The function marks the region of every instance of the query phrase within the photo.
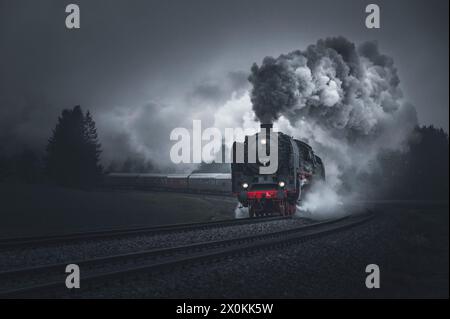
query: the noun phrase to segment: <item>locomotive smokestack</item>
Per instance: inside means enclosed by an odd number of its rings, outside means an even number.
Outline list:
[[[268,149],[270,141],[270,135],[273,129],[273,124],[271,123],[261,123],[260,128],[261,126],[261,133],[266,135],[261,135],[264,136],[261,141],[265,146],[266,144],[266,150]]]
[[[271,123],[263,123],[260,125],[261,129],[264,129],[269,130],[273,129],[273,124]]]

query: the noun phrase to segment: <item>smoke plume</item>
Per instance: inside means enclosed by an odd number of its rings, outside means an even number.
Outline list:
[[[377,169],[377,155],[386,150],[401,150],[405,148],[409,137],[417,122],[415,109],[404,100],[400,85],[400,80],[392,58],[379,52],[376,42],[367,42],[357,46],[342,36],[320,40],[303,51],[299,50],[273,58],[267,56],[259,67],[256,63],[252,66],[249,80],[252,84],[251,98],[253,110],[258,120],[262,122],[274,122],[279,130],[308,142],[325,162],[328,185],[335,191],[349,196],[373,194],[374,190],[364,179],[365,174],[369,174]]]

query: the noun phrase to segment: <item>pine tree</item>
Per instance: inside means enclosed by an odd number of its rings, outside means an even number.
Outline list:
[[[71,110],[63,110],[62,114],[58,119],[58,121],[47,146],[46,171],[49,178],[60,184],[70,186],[89,186],[98,181],[101,176],[102,168],[99,163],[99,159],[101,151],[96,129],[95,124],[89,111],[84,115],[80,106],[76,106]]]
[[[98,140],[98,136],[94,121],[89,111],[87,111],[84,121],[85,137],[85,141],[87,149],[85,153],[90,155],[86,157],[86,170],[87,176],[91,179],[90,183],[95,183],[101,175],[102,169],[99,163],[100,159],[101,149],[101,145]]]

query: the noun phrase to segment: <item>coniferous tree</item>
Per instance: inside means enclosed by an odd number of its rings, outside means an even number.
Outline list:
[[[95,183],[101,175],[102,169],[99,163],[100,159],[101,149],[101,145],[98,140],[97,130],[95,126],[95,122],[92,117],[88,110],[85,116],[85,132],[86,136],[85,139],[87,148],[86,153],[90,155],[86,157],[86,176],[91,179],[90,183]]]
[[[99,163],[99,157],[101,152],[94,121],[88,111],[85,115],[80,106],[76,106],[71,110],[63,110],[62,114],[59,118],[55,128],[47,146],[46,168],[46,172],[49,178],[60,184],[70,186],[88,186],[92,185],[98,181],[102,172],[102,168]]]

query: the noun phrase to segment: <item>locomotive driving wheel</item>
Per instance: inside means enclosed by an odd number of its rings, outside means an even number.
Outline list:
[[[254,205],[249,205],[249,216],[250,218],[254,218],[256,214],[255,215],[255,210]]]
[[[282,202],[279,205],[279,211],[281,216],[287,216],[287,213],[286,204]]]

